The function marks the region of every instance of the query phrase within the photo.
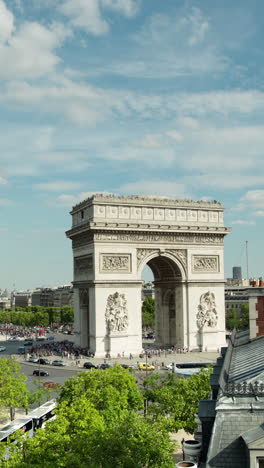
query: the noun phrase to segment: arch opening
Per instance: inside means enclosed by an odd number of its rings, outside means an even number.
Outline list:
[[[155,342],[156,346],[183,347],[183,280],[180,268],[176,262],[167,256],[158,255],[150,259],[147,264],[153,275],[154,294],[155,302],[155,324],[154,328]]]

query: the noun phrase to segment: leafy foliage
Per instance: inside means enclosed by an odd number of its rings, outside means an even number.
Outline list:
[[[232,309],[227,313],[226,322],[226,326],[228,330],[232,330],[234,328],[242,330],[249,328],[249,306],[247,305],[243,305],[241,306],[241,310],[239,313],[236,309]]]
[[[57,323],[72,323],[74,319],[74,315],[73,308],[69,306],[59,307],[49,307],[45,308],[40,306],[25,307],[27,308],[16,307],[15,309],[8,312],[0,312],[0,323],[11,323],[15,325],[28,326],[32,327],[37,326],[46,326],[51,325],[56,322]]]
[[[169,431],[174,432],[183,429],[190,433],[194,431],[196,427],[195,418],[198,408],[200,399],[208,399],[211,390],[210,383],[210,376],[211,370],[205,369],[198,374],[195,374],[187,378],[182,378],[178,377],[174,374],[170,374],[165,377],[161,377],[157,374],[149,377],[144,383],[144,397],[150,403],[148,407],[148,416],[153,419],[162,421]]]
[[[143,303],[142,308],[142,325],[145,327],[149,327],[153,328],[154,327],[155,319],[155,300],[151,297],[147,297]]]
[[[170,442],[168,433],[163,425],[158,422],[148,420],[139,412],[142,408],[143,398],[139,391],[134,377],[123,368],[116,366],[105,371],[84,372],[66,382],[61,394],[57,411],[57,419],[47,424],[45,430],[40,429],[33,439],[25,440],[22,445],[22,449],[18,446],[6,464],[7,468],[27,468],[31,466],[35,468],[55,468],[59,467],[80,468],[136,468],[171,468],[175,466],[172,457],[173,444]]]
[[[20,364],[12,359],[8,359],[2,358],[0,361],[0,406],[7,408],[9,408],[11,420],[14,419],[14,412],[16,407],[28,407],[29,393],[26,384],[27,379],[25,375],[21,373],[20,368]]]

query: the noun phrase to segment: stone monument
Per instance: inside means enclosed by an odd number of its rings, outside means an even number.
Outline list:
[[[225,344],[224,265],[224,237],[230,230],[224,226],[223,207],[220,202],[191,201],[148,196],[117,196],[97,194],[73,207],[72,212],[72,227],[66,234],[72,241],[74,268],[74,297],[76,342],[82,346],[87,346],[99,356],[103,356],[107,353],[114,355],[124,353],[138,354],[142,349],[141,301],[142,271],[146,263],[154,274],[156,321],[155,338],[157,344],[192,350],[216,350]]]

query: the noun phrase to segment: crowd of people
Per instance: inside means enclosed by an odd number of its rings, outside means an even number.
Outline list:
[[[75,344],[71,341],[67,340],[60,341],[48,342],[38,344],[34,344],[30,350],[29,349],[30,354],[38,356],[45,356],[58,355],[62,357],[72,358],[73,359],[77,359],[83,356],[93,357],[95,355],[86,347],[82,347]]]

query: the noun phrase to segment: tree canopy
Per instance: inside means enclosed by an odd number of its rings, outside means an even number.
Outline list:
[[[147,297],[144,301],[142,307],[142,325],[145,327],[154,327],[155,321],[155,300],[151,297]]]
[[[154,374],[144,381],[144,397],[150,403],[148,407],[148,416],[156,420],[162,420],[169,431],[176,432],[180,429],[184,429],[187,432],[191,433],[196,429],[195,416],[198,410],[200,400],[208,399],[211,391],[210,382],[211,369],[203,369],[199,374],[195,374],[187,378],[183,378],[179,377],[174,374],[169,374],[164,377],[158,374]]]
[[[34,438],[23,441],[16,445],[11,456],[6,465],[9,468],[27,468],[32,465],[36,468],[55,468],[59,467],[80,468],[136,468],[171,468],[175,466],[172,456],[173,445],[170,441],[168,432],[163,424],[158,421],[150,420],[144,417],[141,411],[143,407],[143,398],[137,386],[135,378],[123,368],[117,366],[103,371],[86,371],[67,381],[60,395],[57,412],[57,419],[47,424],[46,428],[38,430]]]
[[[20,407],[28,407],[29,395],[30,395],[28,390],[26,384],[27,377],[20,371],[20,364],[12,359],[0,358],[0,406],[4,408],[9,408],[10,412],[10,417],[13,421],[15,413],[15,408]]]
[[[249,328],[249,306],[245,304],[246,305],[241,305],[240,312],[238,312],[238,310],[232,308],[231,310],[227,312],[226,321],[226,327],[228,330],[232,330],[234,328],[242,330]]]

